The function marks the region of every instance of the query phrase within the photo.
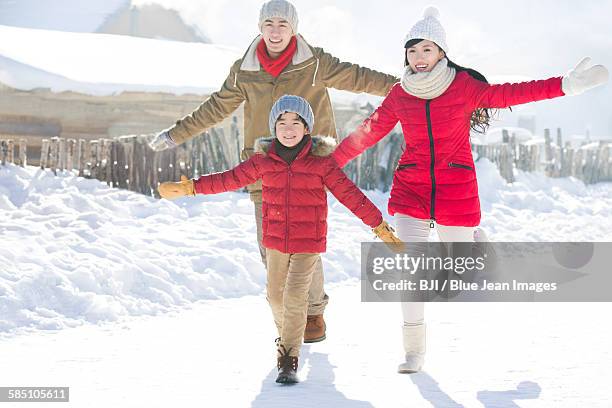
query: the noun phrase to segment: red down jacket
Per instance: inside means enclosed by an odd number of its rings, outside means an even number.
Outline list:
[[[334,139],[314,136],[304,147],[290,166],[274,152],[273,138],[260,138],[255,143],[255,155],[231,170],[201,177],[193,183],[197,194],[212,194],[235,190],[262,178],[262,204],[263,246],[286,253],[320,253],[326,251],[327,217],[327,195],[325,187],[344,205],[370,227],[375,228],[383,221],[381,212],[353,183],[338,166],[330,155],[335,146]]]
[[[447,226],[477,226],[480,222],[480,207],[477,182],[469,139],[471,114],[477,108],[501,108],[554,97],[563,96],[560,77],[543,80],[511,84],[491,85],[475,79],[464,71],[458,73],[448,89],[439,97],[429,100],[421,99],[407,93],[399,82],[393,87],[380,106],[358,129],[342,141],[332,155],[341,167],[387,135],[399,121],[402,127],[406,145],[395,172],[387,210],[392,215],[397,212],[421,219],[430,219]]]

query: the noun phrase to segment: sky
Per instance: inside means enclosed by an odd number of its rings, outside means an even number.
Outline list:
[[[321,47],[342,59],[395,74],[401,72],[403,60],[403,38],[427,6],[434,4],[440,9],[442,23],[446,29],[450,58],[459,64],[477,69],[492,81],[499,82],[512,78],[537,79],[566,74],[583,56],[591,56],[594,63],[601,63],[612,68],[612,2],[599,0],[585,2],[516,0],[512,2],[492,1],[397,1],[389,0],[353,1],[293,0],[299,15],[299,31],[310,43]],[[155,0],[156,3],[185,10],[184,16],[189,23],[198,25],[213,41],[245,49],[256,34],[259,9],[262,3],[258,0]],[[517,107],[515,111],[536,114],[538,131],[544,128],[561,126],[566,134],[583,133],[588,127],[593,135],[612,136],[612,86],[608,85],[582,96]],[[151,0],[133,0],[134,4],[147,3]]]
[[[446,0],[402,1],[387,0],[355,1],[293,0],[299,15],[299,32],[313,45],[322,47],[339,58],[397,75],[402,71],[403,38],[428,5],[436,5],[440,10],[442,23],[446,29],[449,57],[459,64],[477,69],[494,83],[514,78],[537,79],[566,74],[583,56],[591,56],[594,63],[601,63],[612,69],[612,2],[601,0],[578,2],[543,0],[517,0],[510,2],[476,0],[459,2]],[[136,5],[155,3],[178,10],[187,22],[197,26],[215,43],[245,49],[258,32],[257,22],[261,0],[131,0]],[[517,107],[514,111],[536,114],[538,131],[546,127],[562,127],[566,133],[583,133],[588,127],[593,135],[612,135],[612,86],[608,84],[585,95]],[[74,17],[79,11],[83,2],[72,0],[57,0],[53,3],[65,9],[65,22],[43,22],[36,10],[50,4],[43,0],[0,0],[0,24],[7,24],[7,14],[20,7],[22,15],[32,12],[32,18],[26,17],[21,20],[35,20],[36,24],[71,25],[73,30],[80,30],[75,21],[83,20]],[[99,14],[104,7],[95,0],[87,2],[88,9]],[[116,6],[128,0],[114,0],[103,4]]]

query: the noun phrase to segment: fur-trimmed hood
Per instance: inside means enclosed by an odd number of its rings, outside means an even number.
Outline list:
[[[328,156],[336,149],[336,141],[332,137],[322,136],[311,136],[312,145],[311,143],[310,153],[314,156],[323,157]],[[267,154],[272,143],[276,138],[274,137],[261,137],[256,140],[254,144],[254,149],[255,153],[260,153]]]

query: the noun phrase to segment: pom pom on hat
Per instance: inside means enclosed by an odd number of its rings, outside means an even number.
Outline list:
[[[439,9],[434,6],[428,6],[423,13],[423,18],[415,23],[412,27],[409,33],[405,38],[403,43],[404,47],[408,41],[415,39],[422,39],[431,41],[435,43],[444,51],[448,54],[448,46],[446,42],[446,34],[444,28],[439,21],[440,15]]]
[[[426,8],[423,13],[423,18],[427,18],[429,17],[437,19],[440,19],[440,13],[438,8],[434,6],[430,6]]]

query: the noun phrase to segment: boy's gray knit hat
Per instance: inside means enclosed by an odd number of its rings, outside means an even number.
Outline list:
[[[285,19],[292,28],[293,34],[297,34],[298,24],[298,17],[297,12],[293,4],[285,0],[270,0],[262,5],[260,12],[259,23],[260,32],[265,21],[274,17]]]
[[[275,102],[270,112],[269,119],[269,128],[272,136],[276,136],[275,131],[275,126],[276,122],[281,115],[287,112],[292,112],[298,114],[306,122],[309,132],[312,132],[314,124],[314,115],[310,104],[303,97],[292,95],[284,95]]]

